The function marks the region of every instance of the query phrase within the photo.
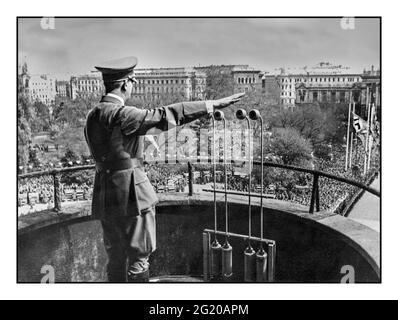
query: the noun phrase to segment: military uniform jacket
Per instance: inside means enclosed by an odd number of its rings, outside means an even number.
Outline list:
[[[205,102],[185,102],[148,110],[133,107],[123,106],[122,101],[110,96],[104,96],[99,104],[90,111],[87,117],[85,129],[85,137],[96,164],[96,168],[92,204],[92,213],[95,218],[101,219],[111,216],[133,216],[141,214],[144,210],[156,204],[158,200],[155,192],[139,160],[142,159],[144,136],[149,129],[156,128],[164,131],[172,127],[190,122],[207,114],[208,110]],[[125,165],[132,162],[132,165]]]

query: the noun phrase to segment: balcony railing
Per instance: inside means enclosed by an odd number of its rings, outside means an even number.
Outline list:
[[[264,167],[275,168],[308,174],[312,175],[313,180],[309,210],[310,214],[320,211],[319,178],[321,177],[344,183],[359,188],[372,194],[380,198],[380,192],[377,190],[360,182],[348,179],[343,177],[320,171],[295,166],[280,164],[272,162],[264,162]],[[47,175],[52,176],[53,180],[54,192],[53,196],[54,202],[54,211],[61,212],[60,176],[60,174],[75,172],[85,170],[91,170],[95,169],[95,165],[88,165],[86,166],[78,166],[74,167],[35,172],[18,175],[19,179],[35,178]],[[194,195],[194,190],[193,186],[194,182],[194,168],[193,164],[196,163],[202,164],[211,163],[210,159],[206,160],[199,158],[193,161],[186,161],[174,160],[169,162],[167,160],[163,163],[182,164],[188,164],[188,178],[189,196]],[[247,193],[219,190],[215,190],[216,193],[225,193],[233,195],[249,195]],[[254,165],[262,166],[260,161],[253,161]],[[158,162],[154,161],[155,162],[145,162],[145,164],[155,164]],[[262,197],[259,195],[251,194],[252,197]],[[232,160],[228,162],[233,164],[237,161]],[[217,163],[223,164],[223,160],[221,160]],[[267,196],[263,196],[264,199]]]

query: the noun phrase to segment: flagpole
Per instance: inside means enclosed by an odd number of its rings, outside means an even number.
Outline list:
[[[370,169],[371,157],[373,142],[373,140],[372,141],[368,141],[368,157],[367,170],[369,170]],[[372,129],[375,104],[373,103],[371,108],[370,115],[370,122],[368,126],[368,132],[370,133],[371,128]],[[369,137],[369,139],[373,139],[373,136],[370,134]]]
[[[352,131],[351,133],[350,148],[350,154],[349,167],[351,170],[352,166],[353,150],[353,142],[354,136],[353,138],[354,133]]]
[[[366,115],[369,117],[365,120],[368,122],[369,125],[369,119],[370,103],[370,96],[369,87],[366,87]],[[366,132],[365,152],[366,151],[368,150],[368,135]]]
[[[357,165],[359,161],[358,160],[358,135],[359,134],[355,133],[355,156],[354,160],[356,165]]]
[[[364,169],[363,173],[366,174],[367,170],[367,157],[368,139],[369,125],[368,125],[365,142],[364,162]],[[369,113],[370,105],[369,92],[369,88],[367,85],[366,92],[366,112],[368,116],[367,122],[368,120],[369,122]]]
[[[369,99],[369,105],[368,112],[367,125],[366,142],[366,150],[367,154],[369,150],[369,140],[370,130],[371,118],[372,108],[371,103],[371,99]],[[366,170],[365,174],[368,170],[368,166],[366,166]],[[368,157],[367,160],[368,162]]]
[[[349,144],[349,137],[350,131],[351,113],[351,99],[349,103],[348,116],[347,128],[346,143],[346,150],[345,167],[345,171],[347,171],[348,167],[348,162]]]

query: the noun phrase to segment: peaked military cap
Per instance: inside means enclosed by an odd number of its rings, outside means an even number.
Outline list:
[[[127,79],[132,78],[133,70],[137,64],[138,61],[136,57],[127,57],[125,58],[117,59],[103,62],[95,66],[96,69],[101,72],[104,82],[116,82],[123,81]]]

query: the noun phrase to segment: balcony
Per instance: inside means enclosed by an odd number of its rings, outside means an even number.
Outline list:
[[[265,163],[267,167],[298,171],[313,175],[312,195],[309,207],[280,200],[263,198],[265,238],[272,239],[276,242],[275,282],[293,282],[297,283],[320,282],[340,282],[344,276],[347,266],[355,269],[355,282],[380,282],[380,236],[378,232],[362,224],[326,210],[320,210],[320,203],[318,181],[321,177],[352,184],[375,195],[380,195],[377,191],[365,185],[318,171],[269,163]],[[90,200],[65,205],[55,204],[57,210],[48,209],[37,213],[20,217],[18,223],[18,282],[40,282],[43,276],[41,272],[43,267],[49,265],[54,268],[56,282],[107,282],[105,270],[107,258],[102,239],[102,230],[100,222],[92,219],[90,209]],[[190,180],[188,192],[173,192],[159,194],[159,203],[157,207],[157,233],[158,249],[151,257],[151,282],[200,282],[205,280],[206,259],[204,255],[203,230],[214,228],[213,207],[213,192],[204,188],[199,192]],[[233,233],[248,235],[248,208],[247,193],[228,191],[229,230]],[[247,242],[240,239],[230,239],[233,250],[233,276],[229,281],[236,282],[243,282],[243,253]],[[254,193],[252,200],[253,235],[257,237],[260,233],[260,196]],[[216,190],[216,201],[219,214],[217,229],[223,231],[225,227],[224,212],[224,190]],[[69,168],[77,172],[83,168]],[[51,171],[54,176],[61,172]]]

